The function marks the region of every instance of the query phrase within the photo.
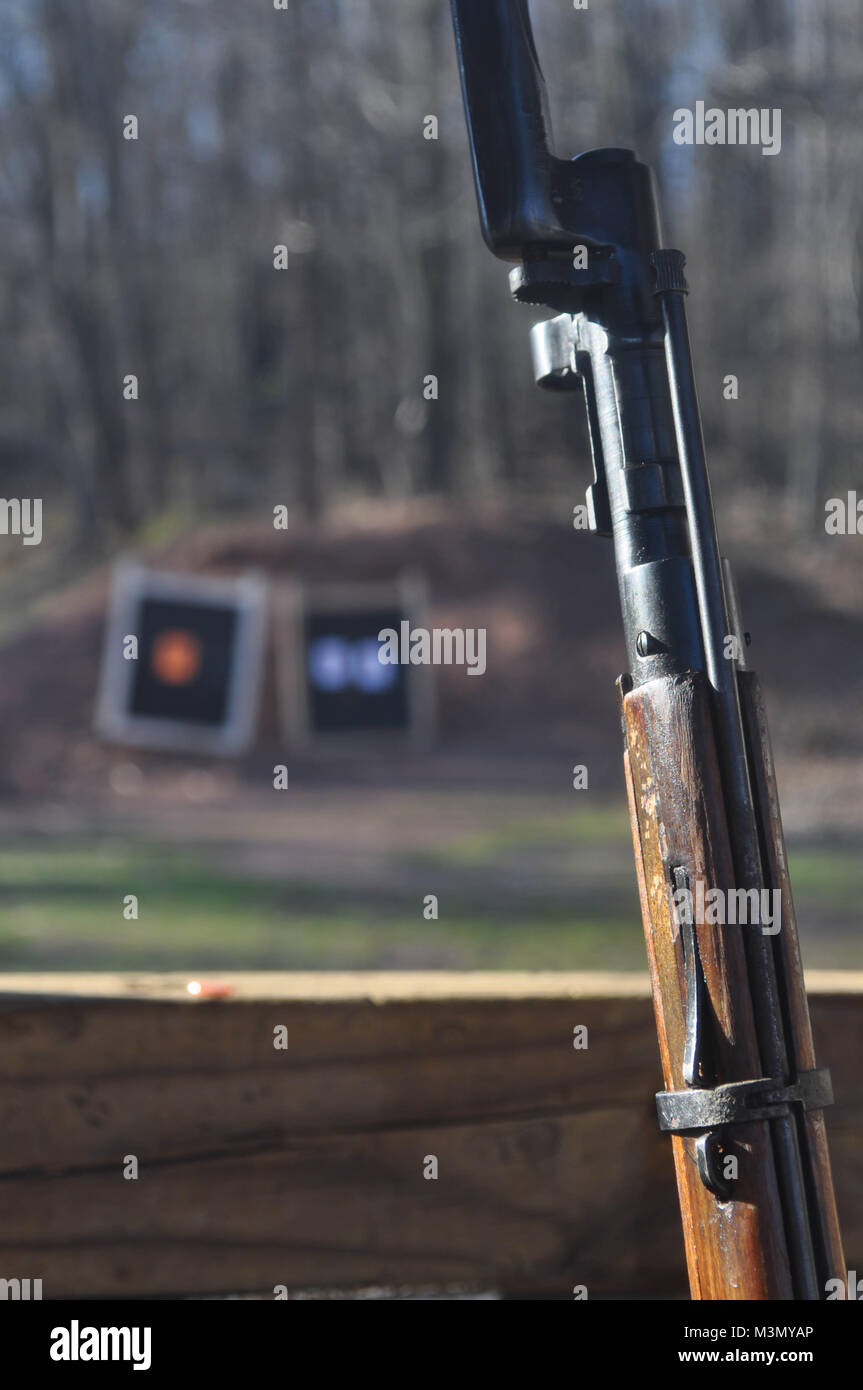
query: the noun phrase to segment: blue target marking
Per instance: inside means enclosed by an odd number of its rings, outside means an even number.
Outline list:
[[[315,689],[331,694],[354,688],[365,694],[375,695],[391,690],[398,681],[398,667],[382,663],[379,659],[380,645],[375,637],[348,639],[335,635],[327,635],[313,639],[308,646],[309,677]]]

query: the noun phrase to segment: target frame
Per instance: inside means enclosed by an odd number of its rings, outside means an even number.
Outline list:
[[[265,657],[267,626],[267,587],[264,578],[255,572],[229,578],[161,571],[132,561],[122,561],[114,568],[95,715],[95,730],[106,740],[139,747],[233,757],[249,749],[256,732]],[[222,715],[205,721],[136,712],[132,706],[139,673],[136,660],[123,656],[124,642],[129,635],[139,636],[145,604],[161,602],[231,614],[229,671],[222,698]]]

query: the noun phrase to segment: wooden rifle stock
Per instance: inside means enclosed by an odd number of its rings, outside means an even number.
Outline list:
[[[683,941],[669,890],[668,864],[687,864],[708,888],[733,889],[735,884],[708,685],[702,673],[661,678],[628,692],[621,687],[625,744],[624,761],[638,880],[665,1089],[683,1090],[687,994]],[[771,1147],[770,1121],[763,1119],[735,1126],[722,1142],[721,1161],[737,1160],[732,1200],[723,1201],[702,1183],[695,1152],[696,1134],[671,1136],[692,1298],[701,1299],[790,1299],[795,1297]],[[743,933],[760,929],[755,925],[694,926],[707,996],[705,1048],[713,1060],[716,1083],[744,1081],[759,1074],[757,1038],[749,991]],[[740,686],[755,773],[758,818],[769,867],[768,888],[782,891],[781,947],[788,957],[797,1069],[812,1070],[815,1062],[769,744],[757,677],[743,671]],[[822,1111],[809,1110],[805,1118],[813,1200],[819,1204],[826,1240],[820,1263],[833,1275],[844,1276],[844,1265]]]

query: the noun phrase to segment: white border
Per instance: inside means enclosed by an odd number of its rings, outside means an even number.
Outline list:
[[[133,561],[121,561],[115,568],[106,627],[94,728],[106,740],[162,750],[232,756],[246,751],[255,735],[261,690],[267,616],[265,579],[253,572],[232,580],[154,570]],[[133,632],[137,613],[145,598],[167,599],[234,606],[238,615],[235,653],[226,702],[225,720],[221,726],[202,726],[190,722],[130,714],[128,708],[137,664],[123,657],[123,638]]]

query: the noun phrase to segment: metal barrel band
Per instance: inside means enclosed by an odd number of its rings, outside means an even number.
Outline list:
[[[800,1072],[795,1082],[786,1084],[774,1078],[758,1078],[740,1082],[727,1083],[711,1088],[659,1092],[656,1097],[659,1126],[662,1131],[674,1133],[696,1133],[713,1130],[728,1125],[775,1119],[788,1114],[795,1105],[805,1111],[825,1108],[834,1102],[829,1068],[818,1068]]]

